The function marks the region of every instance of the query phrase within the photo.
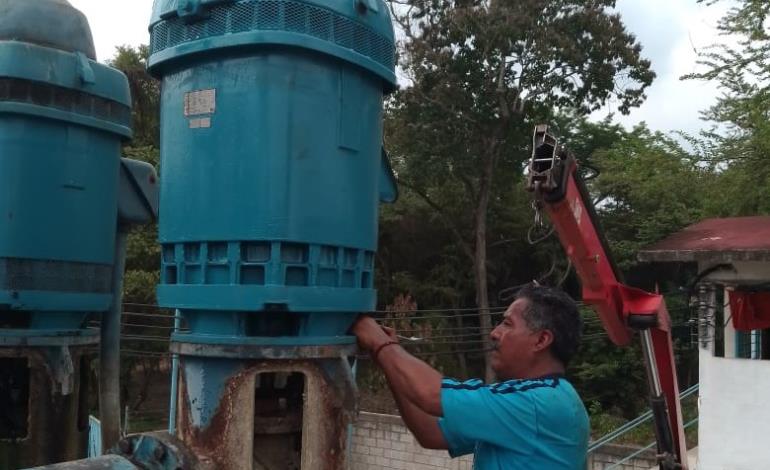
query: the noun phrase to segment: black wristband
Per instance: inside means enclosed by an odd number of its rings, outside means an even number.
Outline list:
[[[385,348],[392,345],[399,345],[398,341],[393,340],[389,340],[376,348],[372,355],[375,362],[378,360],[378,357],[381,351]]]

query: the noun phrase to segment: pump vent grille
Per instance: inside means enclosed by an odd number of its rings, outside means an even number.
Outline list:
[[[40,260],[13,258],[0,258],[0,290],[24,291],[23,290],[92,293],[105,294],[111,292],[112,266],[106,265],[48,260]]]
[[[124,126],[131,126],[131,109],[123,104],[77,90],[61,87],[46,83],[14,78],[0,78],[0,102],[15,102],[47,107],[91,117]]]
[[[393,69],[395,62],[395,48],[392,41],[361,24],[335,12],[296,1],[272,0],[251,0],[212,8],[209,17],[202,21],[190,24],[179,18],[173,18],[159,22],[151,28],[151,53],[153,54],[178,45],[206,38],[251,31],[284,31],[308,35],[354,51],[376,62],[389,69]]]
[[[337,246],[273,241],[244,241],[240,242],[200,242],[169,244],[163,244],[161,284],[172,285],[261,285],[284,286],[327,287],[373,289],[374,255],[372,251]]]

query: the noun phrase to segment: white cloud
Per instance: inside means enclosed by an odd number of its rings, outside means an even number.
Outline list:
[[[727,7],[722,3],[708,7],[693,0],[619,0],[617,7],[630,31],[634,33],[644,48],[643,55],[651,59],[658,77],[648,91],[648,99],[641,107],[633,110],[629,116],[621,116],[616,113],[616,119],[629,127],[644,120],[652,129],[664,131],[680,130],[695,133],[705,125],[699,118],[700,112],[713,104],[718,92],[715,84],[692,81],[680,81],[679,76],[695,71],[697,56],[696,51],[721,40],[715,28],[716,23]],[[117,46],[125,44],[135,46],[148,43],[149,37],[147,30],[152,9],[152,0],[69,0],[71,4],[83,12],[89,19],[96,46],[98,59],[103,61],[112,57]],[[600,119],[615,109],[611,106],[594,114],[594,118]]]
[[[136,46],[149,43],[148,25],[152,10],[153,0],[130,0],[126,1],[110,0],[68,0],[72,5],[85,14],[89,21],[94,39],[98,60],[105,61],[113,57],[116,46],[127,45]]]
[[[643,47],[643,55],[652,61],[653,69],[659,74],[647,92],[648,98],[641,107],[632,110],[629,116],[616,115],[616,120],[629,127],[644,121],[652,129],[666,132],[680,130],[690,133],[696,133],[708,125],[700,120],[700,113],[714,104],[718,91],[716,84],[692,80],[684,81],[678,79],[683,75],[697,71],[697,52],[710,45],[723,41],[716,29],[716,24],[727,8],[723,3],[708,7],[693,0],[619,0],[618,8],[629,30],[635,34]],[[593,114],[598,119],[615,110],[611,107]]]

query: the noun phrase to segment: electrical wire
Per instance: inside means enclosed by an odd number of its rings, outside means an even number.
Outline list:
[[[555,231],[555,226],[551,224],[549,230],[545,232],[537,238],[533,238],[534,232],[537,228],[536,224],[534,224],[529,227],[527,234],[527,242],[531,245],[535,245],[544,241],[550,237]]]
[[[165,330],[169,330],[173,331],[177,330],[175,327],[171,326],[153,325],[133,323],[127,323],[121,322],[121,326],[124,326],[129,328],[133,327],[142,328],[151,328]],[[180,329],[179,331],[184,331],[184,329]]]
[[[491,308],[485,313],[477,310],[473,313],[468,313],[453,315],[431,315],[413,316],[393,317],[389,317],[388,320],[397,320],[401,319],[410,320],[424,320],[453,319],[473,317],[477,317],[481,315],[495,315],[504,313],[507,307],[498,307],[496,308]],[[378,319],[382,317],[374,317]]]
[[[419,337],[418,341],[401,343],[417,355],[446,354],[458,354],[458,351],[423,351],[424,348],[459,346],[474,344],[483,345],[493,328],[479,325],[447,326],[434,326],[433,321],[447,318],[458,319],[471,318],[475,319],[479,317],[478,309],[463,309],[466,313],[455,315],[431,315],[411,317],[393,317],[381,319],[382,323],[391,324],[406,321],[410,328],[398,328],[402,335]],[[131,322],[121,322],[124,327],[135,330],[147,329],[168,332],[168,335],[146,334],[140,331],[132,333],[123,332],[121,338],[130,344],[138,344],[144,342],[151,344],[169,344],[173,327],[142,322],[138,319]],[[169,357],[169,353],[161,351],[147,351],[125,348],[120,352],[125,355],[158,358]],[[603,323],[594,310],[584,311],[583,326],[587,329],[601,328]],[[592,333],[588,332],[582,335],[583,343],[608,340],[606,333],[602,330]],[[149,317],[155,319],[168,317],[140,313],[139,319]],[[482,353],[487,350],[481,348],[465,348],[470,353]],[[494,310],[490,309],[489,316],[498,315],[504,312],[502,308]],[[689,305],[668,310],[674,312],[690,309]],[[671,325],[675,327],[690,324],[686,322]],[[93,328],[98,328],[98,320],[91,324]],[[124,312],[133,316],[139,312]],[[431,311],[442,312],[446,310],[435,309]],[[427,331],[430,336],[425,336]]]
[[[152,314],[135,312],[125,311],[121,314],[128,316],[148,318],[165,319],[169,319],[173,320],[175,315],[171,314],[167,315],[163,314]]]
[[[571,271],[572,267],[572,261],[569,257],[568,260],[568,264],[566,268],[563,276],[559,281],[556,286],[560,289],[561,287],[567,279]]]

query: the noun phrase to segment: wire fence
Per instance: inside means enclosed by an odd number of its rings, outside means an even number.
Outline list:
[[[174,332],[185,333],[190,330],[183,320],[179,329],[174,329],[175,310],[151,304],[125,303],[121,318],[121,350],[123,373],[127,391],[125,417],[129,432],[141,432],[163,428],[168,422],[171,360],[173,356],[168,350]],[[493,307],[483,310],[473,307],[438,309],[415,309],[406,311],[378,310],[370,313],[382,324],[396,327],[401,338],[400,344],[412,354],[438,366],[450,364],[479,371],[486,353],[490,351],[489,336],[494,327],[485,327],[480,320],[482,315],[488,315],[493,326],[502,320],[506,307]],[[591,308],[581,308],[584,332],[582,337],[583,345],[610,344],[599,316]],[[367,354],[357,356],[364,370],[372,367]],[[92,328],[99,328],[99,321],[97,317],[88,324]],[[675,314],[690,307],[682,307],[668,310]],[[674,327],[687,326],[688,322],[679,322]]]
[[[415,310],[407,312],[376,311],[376,317],[383,325],[396,326],[399,334],[404,338],[401,342],[403,346],[419,355],[458,353],[457,348],[449,351],[440,351],[435,347],[458,347],[469,352],[482,353],[487,350],[486,340],[494,328],[481,326],[478,322],[481,315],[489,315],[495,324],[502,318],[505,308],[495,308],[483,312],[476,308],[455,308],[451,309],[437,309]],[[174,314],[173,310],[150,304],[127,303],[121,319],[121,339],[130,344],[141,342],[156,344],[168,344],[174,331]],[[584,333],[582,337],[583,342],[608,341],[607,336],[603,329],[601,319],[591,310],[583,310]],[[142,354],[168,354],[161,351],[147,351],[141,348],[129,348],[122,348],[123,355]],[[690,326],[690,321],[674,323],[673,327]],[[190,331],[184,324],[177,332],[184,333]],[[98,328],[98,319],[90,323],[91,328]],[[690,309],[689,307],[668,310],[674,312]],[[137,312],[137,308],[152,311]],[[469,346],[478,345],[474,348]]]

